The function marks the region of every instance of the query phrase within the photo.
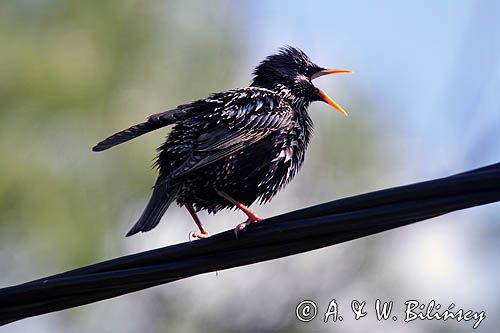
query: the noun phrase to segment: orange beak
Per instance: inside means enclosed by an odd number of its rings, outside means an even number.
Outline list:
[[[320,98],[328,104],[333,107],[346,116],[348,116],[348,113],[339,105],[322,90],[318,89],[319,90],[318,94]],[[351,73],[353,72],[351,70],[339,69],[325,69],[316,73],[311,76],[311,80],[313,80],[321,76],[332,74]]]

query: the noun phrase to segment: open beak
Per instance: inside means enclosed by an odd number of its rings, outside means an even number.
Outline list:
[[[333,107],[346,116],[348,116],[348,113],[339,105],[322,90],[318,88],[318,94],[320,98],[328,104]],[[316,73],[311,76],[311,80],[313,80],[321,76],[332,74],[351,73],[353,72],[351,70],[339,69],[325,69]]]

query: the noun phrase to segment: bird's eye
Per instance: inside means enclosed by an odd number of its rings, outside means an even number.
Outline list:
[[[317,72],[317,69],[312,67],[308,67],[306,71],[306,74],[308,78],[311,78],[313,74]]]

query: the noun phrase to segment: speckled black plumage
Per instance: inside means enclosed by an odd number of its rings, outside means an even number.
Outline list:
[[[251,87],[235,89],[213,94],[208,97],[150,117],[146,122],[133,126],[106,139],[94,147],[94,151],[104,150],[148,132],[168,125],[175,124],[167,139],[160,147],[156,162],[159,172],[152,196],[143,214],[128,235],[141,231],[148,231],[156,226],[170,204],[175,201],[180,205],[191,204],[196,211],[203,210],[213,213],[234,206],[215,192],[214,188],[221,190],[245,205],[249,205],[258,200],[262,203],[267,202],[294,177],[302,164],[312,131],[312,122],[306,110],[312,101],[318,100],[318,90],[311,82],[311,75],[324,69],[313,63],[303,51],[287,46],[263,61],[254,71],[255,76]]]

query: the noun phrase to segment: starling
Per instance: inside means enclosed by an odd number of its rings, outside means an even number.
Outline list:
[[[348,73],[352,71],[339,69],[327,69],[317,65],[300,49],[287,45],[265,59],[254,69],[252,86],[212,94],[208,97],[178,106],[174,109],[152,115],[146,121],[114,134],[93,147],[93,151],[102,151],[157,129],[170,125],[174,125],[166,140],[159,148],[155,163],[159,173],[150,200],[140,218],[126,235],[152,230],[158,223],[171,203],[175,201],[181,206],[185,206],[200,230],[190,235],[203,239],[209,235],[195,213],[203,209],[213,214],[224,208],[239,208],[249,218],[235,227],[235,235],[251,223],[263,220],[247,207],[258,199],[261,204],[270,201],[278,191],[290,182],[302,165],[312,132],[313,124],[307,110],[312,101],[324,101],[345,115],[345,111],[322,90],[314,86],[311,80],[327,74]]]

